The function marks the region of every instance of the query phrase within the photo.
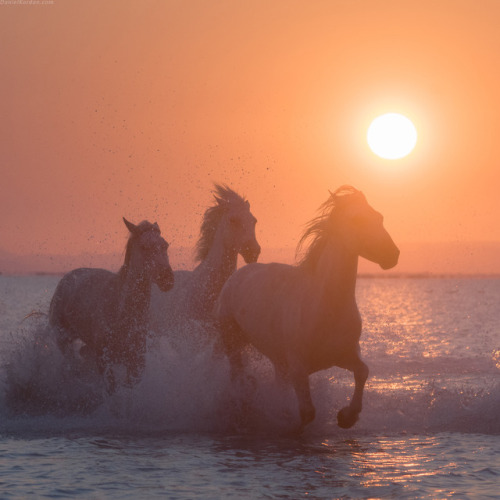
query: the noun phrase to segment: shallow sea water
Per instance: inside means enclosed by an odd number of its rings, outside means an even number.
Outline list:
[[[493,465],[498,459],[489,439],[483,435],[459,435],[451,433],[441,433],[430,436],[422,435],[344,438],[334,437],[324,440],[311,437],[290,440],[247,436],[212,436],[191,434],[159,437],[99,436],[2,438],[1,456],[10,463],[3,467],[1,486],[6,498],[21,498],[29,496],[55,498],[308,498],[495,498],[494,484],[498,484],[498,472]]]
[[[371,370],[360,421],[349,431],[336,426],[336,413],[353,393],[352,375],[335,367],[310,377],[317,418],[300,437],[288,434],[296,421],[294,396],[274,386],[270,364],[253,352],[249,361],[256,380],[250,389],[230,385],[226,361],[214,355],[212,343],[205,338],[203,325],[187,324],[185,334],[191,340],[179,351],[173,351],[166,338],[151,346],[145,376],[135,389],[124,389],[104,399],[87,413],[13,411],[7,396],[14,383],[35,386],[41,399],[58,396],[63,406],[82,390],[61,372],[61,361],[50,342],[44,342],[44,316],[21,319],[33,310],[46,311],[58,278],[53,276],[0,277],[0,354],[1,358],[0,429],[0,498],[419,498],[499,498],[500,475],[500,342],[499,327],[500,279],[359,279],[357,294],[364,325],[361,349]]]

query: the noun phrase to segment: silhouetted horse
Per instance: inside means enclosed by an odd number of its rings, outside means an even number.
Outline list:
[[[222,287],[229,276],[236,270],[238,253],[242,256],[246,263],[256,262],[260,253],[260,247],[256,239],[255,232],[256,219],[250,211],[250,203],[227,186],[215,185],[215,204],[205,211],[198,241],[196,247],[196,259],[201,262],[193,271],[175,270],[175,287],[166,294],[153,293],[152,304],[152,322],[157,333],[168,333],[168,327],[177,322],[191,318],[204,320],[212,317],[213,307]]]
[[[355,298],[355,290],[358,256],[366,258],[387,269],[398,264],[399,251],[383,226],[383,217],[370,206],[361,192],[349,186],[342,186],[321,207],[320,215],[311,221],[299,243],[299,247],[311,237],[312,242],[300,263],[296,266],[276,263],[247,265],[235,272],[228,280],[222,290],[217,304],[216,315],[220,323],[222,339],[231,364],[233,376],[240,376],[243,369],[241,351],[246,344],[252,344],[272,361],[277,377],[292,383],[298,400],[302,428],[315,418],[315,410],[310,396],[309,374],[335,366],[353,371],[355,380],[355,390],[350,404],[338,412],[338,425],[345,428],[354,425],[362,408],[362,396],[369,369],[360,357],[359,339],[361,332],[361,321]]]
[[[74,270],[66,274],[58,284],[50,305],[49,316],[49,323],[56,328],[57,342],[62,352],[66,353],[76,339],[84,343],[80,350],[81,355],[89,361],[97,363],[99,371],[108,375],[109,391],[115,390],[112,370],[108,370],[114,363],[126,366],[128,383],[140,376],[144,366],[149,320],[150,295],[152,283],[156,283],[163,291],[169,290],[174,285],[174,278],[167,254],[168,244],[161,236],[158,225],[145,221],[135,225],[124,219],[126,225],[130,232],[124,263],[117,274],[103,269],[93,269],[83,268]]]

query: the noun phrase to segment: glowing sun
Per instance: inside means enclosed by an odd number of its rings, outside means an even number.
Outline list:
[[[398,159],[407,156],[415,147],[417,140],[417,131],[411,120],[403,115],[396,113],[388,113],[379,116],[373,120],[368,129],[367,134],[367,141],[369,146],[374,153],[380,157],[386,159]]]

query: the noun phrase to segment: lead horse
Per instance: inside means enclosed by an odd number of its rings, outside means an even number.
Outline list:
[[[216,305],[216,315],[221,331],[222,342],[229,359],[233,377],[241,377],[243,370],[242,351],[246,344],[251,344],[272,361],[277,378],[291,383],[297,396],[300,415],[300,431],[315,418],[315,412],[310,393],[309,374],[335,366],[353,371],[355,381],[354,393],[349,405],[338,412],[337,418],[339,427],[348,428],[355,424],[361,411],[363,390],[369,369],[360,356],[359,340],[361,332],[361,321],[355,297],[358,255],[377,263],[385,270],[397,265],[400,252],[383,226],[383,217],[369,205],[361,192],[350,186],[343,186],[334,192],[320,208],[320,214],[310,222],[299,243],[298,250],[308,240],[312,240],[301,261],[295,266],[277,263],[251,264],[240,269],[231,276],[224,286]]]
[[[158,225],[145,221],[137,225],[123,219],[131,235],[127,243],[124,263],[118,273],[102,269],[82,268],[71,271],[64,276],[57,286],[51,301],[49,312],[49,324],[55,329],[57,344],[63,353],[68,354],[71,346],[77,339],[84,343],[79,352],[87,361],[96,363],[99,371],[107,374],[108,389],[111,393],[114,389],[114,379],[110,367],[116,363],[126,366],[128,383],[136,380],[144,368],[149,319],[150,296],[152,283],[157,284],[164,291],[171,289],[174,283],[174,278],[167,254],[168,244],[162,237]]]
[[[226,185],[215,184],[214,193],[215,203],[205,210],[196,249],[195,259],[200,262],[193,271],[181,270],[175,272],[175,287],[166,294],[153,292],[151,312],[153,329],[158,333],[173,335],[170,326],[184,322],[188,319],[205,320],[211,319],[215,302],[226,280],[236,270],[238,255],[241,255],[246,263],[256,262],[261,250],[256,238],[255,231],[256,219],[250,210],[249,202]]]

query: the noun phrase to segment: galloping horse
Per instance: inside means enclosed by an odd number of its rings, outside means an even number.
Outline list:
[[[255,232],[256,219],[250,211],[250,203],[227,186],[216,184],[214,192],[215,204],[205,211],[196,248],[196,260],[201,262],[193,271],[175,270],[175,287],[166,294],[153,293],[152,302],[152,324],[157,333],[165,333],[172,324],[189,319],[205,320],[212,317],[213,307],[222,287],[230,275],[236,270],[238,254],[242,256],[246,263],[256,262],[260,253],[260,247],[256,239]]]
[[[361,360],[359,344],[361,321],[355,298],[358,255],[377,263],[385,270],[397,265],[400,252],[383,226],[383,217],[369,205],[361,192],[349,186],[341,186],[320,208],[320,214],[310,222],[299,243],[298,249],[312,237],[312,243],[297,266],[276,263],[248,265],[235,272],[224,285],[216,306],[216,316],[220,324],[223,345],[229,358],[233,377],[241,376],[243,369],[241,354],[244,345],[251,344],[272,361],[278,378],[291,383],[297,396],[302,429],[315,418],[315,410],[310,395],[309,375],[317,371],[336,366],[352,371],[355,379],[355,390],[350,404],[337,413],[339,427],[348,428],[355,424],[361,411],[364,385],[368,375],[368,366]]]
[[[151,286],[154,282],[165,292],[174,285],[174,278],[167,254],[168,244],[162,237],[158,225],[145,221],[135,225],[123,218],[130,235],[126,248],[125,262],[117,274],[103,269],[80,268],[67,273],[58,284],[51,302],[49,312],[49,324],[56,328],[57,343],[64,354],[76,339],[84,343],[80,350],[82,356],[97,363],[98,370],[104,374],[112,364],[121,364],[126,367],[128,381],[131,382],[139,376],[144,368],[147,336],[148,330]],[[111,385],[110,391],[114,389],[113,374],[108,372],[108,381]]]

